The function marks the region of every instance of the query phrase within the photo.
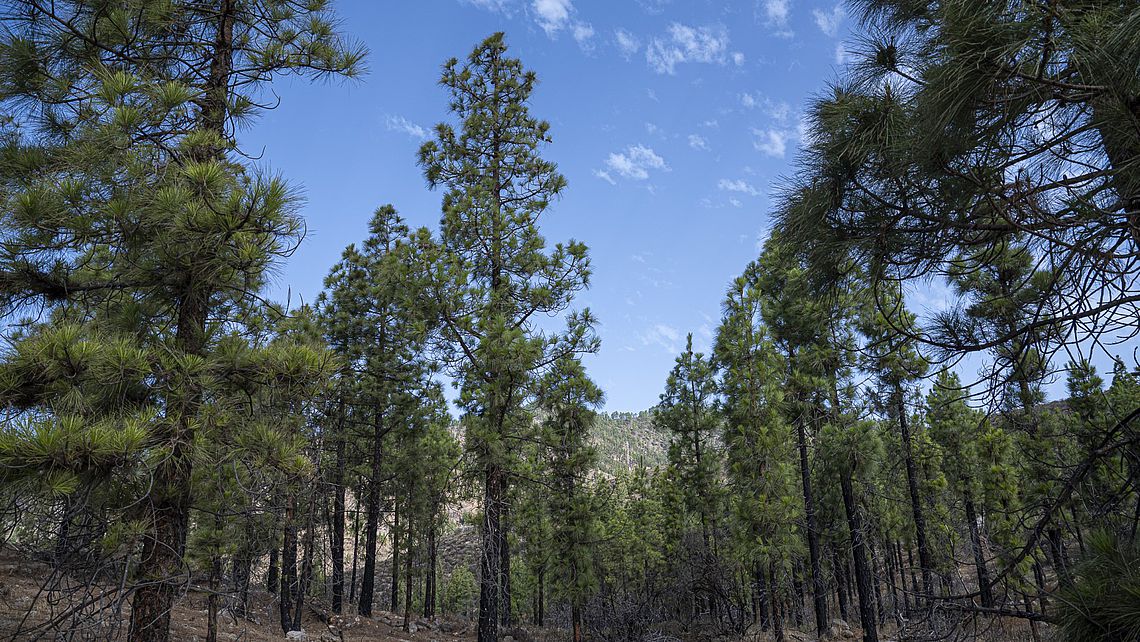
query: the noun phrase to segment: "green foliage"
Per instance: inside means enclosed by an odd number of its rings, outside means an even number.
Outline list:
[[[1088,535],[1088,555],[1077,567],[1074,583],[1061,591],[1058,611],[1060,636],[1068,642],[1102,642],[1110,640],[1128,642],[1140,640],[1140,550],[1135,545],[1119,540],[1111,533],[1101,531]]]

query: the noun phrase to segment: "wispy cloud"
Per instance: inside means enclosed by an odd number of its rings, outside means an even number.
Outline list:
[[[594,29],[591,24],[575,19],[576,10],[573,4],[573,0],[533,0],[531,7],[533,12],[534,19],[549,37],[554,38],[562,31],[568,29],[575,40],[582,48],[587,50],[592,49],[591,40],[595,33]]]
[[[784,26],[787,24],[789,15],[789,0],[762,0],[761,7],[766,23],[770,26]]]
[[[658,346],[670,353],[678,353],[681,349],[681,333],[675,328],[663,323],[655,323],[639,335],[642,344],[647,346],[652,345]]]
[[[612,185],[616,185],[616,181],[608,172],[601,170],[594,170],[593,173],[596,177],[601,179],[611,184]]]
[[[826,35],[830,37],[835,37],[846,15],[844,7],[840,4],[835,4],[829,12],[818,9],[813,10],[813,14],[816,23],[820,30]]]
[[[571,14],[573,10],[573,0],[533,0],[533,9],[536,15],[536,20],[548,35],[553,35],[569,24]]]
[[[598,176],[613,182],[611,171],[624,178],[635,180],[644,180],[648,178],[650,170],[661,170],[665,171],[669,169],[664,159],[651,148],[643,145],[634,145],[621,152],[611,153],[605,162],[607,170],[602,172],[606,177]],[[596,171],[594,175],[600,175]]]
[[[496,12],[509,13],[515,4],[514,0],[460,0],[461,3],[468,4],[484,10],[492,11]]]
[[[733,180],[721,178],[718,183],[718,189],[722,191],[740,193],[755,197],[761,195],[761,192],[751,184],[742,179]]]
[[[683,63],[725,63],[729,41],[727,29],[722,26],[712,26],[694,27],[674,22],[670,27],[667,36],[653,39],[646,48],[646,59],[652,69],[658,73],[674,75],[676,66]]]
[[[780,123],[786,123],[791,113],[791,107],[787,102],[781,101],[775,101],[771,99],[759,92],[751,93],[746,92],[741,95],[741,104],[747,109],[761,109],[770,118]]]
[[[429,131],[425,128],[408,120],[402,116],[388,115],[385,120],[386,128],[390,131],[394,131],[402,133],[421,140],[426,140],[429,136]]]
[[[753,134],[755,138],[753,144],[755,149],[769,156],[780,158],[785,157],[788,137],[788,132],[781,130],[768,128],[764,130],[757,129],[753,129]]]
[[[710,149],[707,139],[705,137],[695,134],[690,134],[688,137],[688,143],[691,148],[702,151],[709,151]]]
[[[627,59],[640,51],[641,45],[641,41],[635,35],[628,31],[619,28],[614,33],[614,38],[619,50]]]

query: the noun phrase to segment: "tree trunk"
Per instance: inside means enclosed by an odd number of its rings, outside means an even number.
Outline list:
[[[817,634],[822,637],[826,631],[827,615],[826,589],[823,583],[820,558],[819,534],[816,517],[816,509],[812,492],[805,425],[804,420],[796,421],[801,476],[806,518],[806,523],[812,579],[812,585]]]
[[[898,415],[904,457],[908,488],[915,530],[919,559],[923,581],[923,591],[929,600],[933,595],[932,572],[933,564],[928,546],[925,519],[919,491],[918,473],[913,454],[913,446],[906,413],[904,392],[900,389],[896,391],[896,411]]]
[[[392,553],[391,561],[392,563],[391,573],[389,611],[394,613],[398,612],[400,591],[400,570],[401,552],[399,544],[400,538],[399,504],[398,501],[393,501],[393,521],[391,529]]]
[[[425,618],[435,617],[436,609],[437,561],[435,515],[430,519],[427,535],[427,564],[424,595],[424,605],[423,614]]]
[[[847,599],[847,584],[848,580],[846,572],[846,564],[840,557],[837,545],[832,544],[832,564],[837,583],[837,593],[840,616],[845,622],[849,620],[848,604]]]
[[[784,642],[785,638],[784,631],[784,622],[782,601],[779,596],[776,587],[779,586],[776,561],[772,560],[769,565],[769,579],[768,586],[772,588],[771,597],[771,605],[773,637],[775,642]]]
[[[335,465],[333,481],[334,492],[333,511],[330,540],[331,564],[331,607],[333,612],[337,614],[343,613],[344,586],[345,581],[344,560],[346,494],[345,482],[346,462],[346,440],[344,432],[344,412],[342,401],[338,419],[338,427],[335,451]]]
[[[505,504],[506,486],[504,482],[504,505],[501,512],[500,539],[500,589],[501,593],[500,602],[500,623],[504,628],[512,625],[512,616],[510,562],[509,529],[508,512]]]
[[[378,405],[373,424],[373,436],[370,478],[366,510],[365,540],[364,563],[358,611],[362,617],[372,617],[375,586],[377,543],[381,506],[381,475],[382,441],[385,431],[382,411]]]
[[[856,584],[858,594],[859,610],[864,642],[877,642],[878,638],[875,617],[873,612],[871,579],[868,567],[866,547],[861,515],[855,502],[851,472],[845,470],[841,475],[841,487],[844,505],[853,546],[852,550],[855,568]]]
[[[189,581],[189,571],[184,568],[183,557],[188,530],[189,514],[193,499],[191,484],[193,459],[194,428],[202,395],[198,382],[191,381],[181,397],[169,399],[168,418],[173,415],[172,433],[169,437],[170,454],[161,460],[154,474],[149,511],[150,531],[145,538],[138,566],[139,583],[132,602],[132,612],[128,639],[132,642],[167,642],[170,638],[170,617],[175,595],[179,588]],[[190,291],[179,306],[175,343],[180,352],[201,357],[205,349],[205,326],[209,296],[192,284],[187,286]]]
[[[281,584],[279,593],[280,605],[280,622],[283,632],[287,633],[293,630],[293,605],[297,588],[297,573],[296,562],[297,550],[295,516],[296,504],[296,494],[291,491],[286,506],[284,531],[281,560],[282,565]]]
[[[351,571],[351,576],[349,584],[349,602],[354,603],[356,598],[358,567],[359,534],[360,528],[360,521],[359,508],[353,510],[353,537],[354,535]]]
[[[762,564],[756,563],[753,567],[753,593],[754,601],[755,623],[760,625],[762,630],[766,630],[770,627],[769,604],[770,600],[768,588],[768,584],[766,580],[766,573]]]
[[[499,466],[491,465],[488,469],[486,475],[482,540],[482,554],[480,568],[480,601],[478,623],[478,642],[498,642],[499,606],[500,595],[499,580],[500,573],[501,511],[503,506],[505,485],[504,481],[505,473]]]
[[[271,538],[269,556],[268,568],[266,576],[266,587],[268,592],[272,595],[277,595],[279,588],[280,581],[279,558],[279,551],[276,539],[276,532],[273,532]]]
[[[986,561],[974,504],[968,493],[964,500],[966,516],[969,527],[971,543],[976,569],[979,591],[983,608],[993,608],[994,604],[991,582]]]
[[[403,629],[406,632],[410,632],[412,613],[413,581],[413,528],[412,530],[410,519],[406,518],[408,522],[406,528],[407,532],[405,556],[405,584]]]
[[[221,585],[223,573],[223,559],[220,550],[214,550],[211,556],[211,566],[209,580],[209,594],[207,600],[207,629],[206,642],[217,642],[218,629],[217,624],[219,609],[219,603],[221,595]],[[220,533],[224,525],[220,514],[215,514],[213,527],[216,533]]]

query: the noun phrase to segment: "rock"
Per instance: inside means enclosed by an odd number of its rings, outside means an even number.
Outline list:
[[[418,627],[416,623],[414,622],[409,622],[408,631],[408,633],[413,634],[414,634],[418,631]]]
[[[295,642],[308,642],[308,637],[307,633],[303,630],[295,630],[293,631],[289,631],[286,635],[286,639]]]

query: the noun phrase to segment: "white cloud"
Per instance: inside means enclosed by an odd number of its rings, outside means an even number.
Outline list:
[[[641,47],[641,42],[635,35],[623,29],[618,28],[614,34],[615,40],[620,52],[627,58],[637,53]]]
[[[421,140],[426,140],[429,136],[429,131],[423,127],[408,120],[401,116],[388,115],[385,122],[387,130],[400,132]]]
[[[741,208],[744,204],[738,199],[734,197],[729,198],[729,204],[736,208]]]
[[[736,180],[722,179],[718,181],[718,190],[746,194],[753,197],[761,195],[761,192],[751,184],[741,179]]]
[[[666,171],[669,169],[663,158],[652,149],[642,145],[629,146],[624,152],[611,153],[606,161],[606,167],[622,177],[637,180],[644,180],[648,178],[650,170],[662,170]]]
[[[681,335],[679,331],[671,326],[661,323],[656,323],[649,328],[643,333],[639,337],[643,345],[656,345],[671,353],[678,353],[681,349],[680,343]]]
[[[816,23],[820,30],[826,35],[830,37],[835,37],[843,20],[846,15],[844,7],[840,4],[835,4],[830,12],[817,9],[813,10],[813,14]]]
[[[616,182],[613,178],[608,172],[600,170],[594,170],[593,175],[603,180],[604,180],[612,185],[616,185]]]
[[[788,135],[785,131],[773,129],[762,130],[754,129],[753,134],[756,138],[753,143],[755,149],[767,155],[780,158],[784,157],[786,151]]]
[[[710,150],[707,139],[697,134],[690,134],[688,137],[688,143],[690,147],[697,150],[706,151]]]
[[[462,3],[468,4],[487,11],[510,13],[514,0],[461,0]]]
[[[534,0],[532,7],[536,14],[536,20],[549,37],[568,25],[573,8],[573,0]]]
[[[575,40],[585,49],[591,48],[590,42],[595,33],[594,28],[589,23],[577,22],[572,25],[572,34]]]
[[[669,29],[667,37],[653,39],[646,48],[646,59],[652,69],[659,73],[673,74],[677,64],[690,62],[724,64],[729,40],[727,30],[722,26],[692,27],[674,22]]]
[[[787,122],[791,114],[791,107],[787,102],[781,101],[774,101],[759,92],[754,93],[743,93],[740,98],[742,106],[748,109],[754,109],[758,108],[762,109],[767,116],[778,123],[782,124]]]
[[[781,26],[786,25],[789,15],[789,0],[763,0],[763,11],[768,25]]]
[[[732,57],[733,63],[738,67],[743,65],[745,61],[745,55],[741,52],[733,52]]]

